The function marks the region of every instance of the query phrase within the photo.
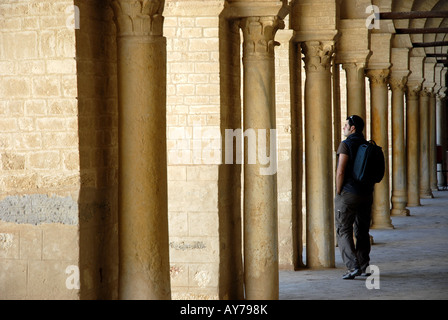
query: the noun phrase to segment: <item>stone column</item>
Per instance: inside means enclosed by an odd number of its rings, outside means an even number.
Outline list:
[[[394,76],[393,72],[389,82],[392,92],[392,199],[391,197],[392,204],[391,215],[408,216],[410,211],[406,208],[407,198],[406,171],[406,162],[404,128],[405,128],[404,111],[404,97],[405,85],[407,80],[407,76]]]
[[[407,85],[406,104],[407,111],[406,114],[406,139],[407,147],[406,151],[407,161],[407,187],[408,193],[407,206],[409,207],[420,206],[419,185],[419,125],[419,97],[421,89],[421,83],[408,81]]]
[[[430,191],[438,191],[437,184],[437,159],[436,136],[436,93],[432,92],[429,98],[429,165]]]
[[[346,72],[347,106],[347,116],[355,114],[363,118],[364,121],[366,121],[366,103],[365,98],[366,94],[365,89],[365,69],[363,63],[344,63],[343,68]]]
[[[240,19],[244,37],[243,48],[244,79],[243,88],[243,116],[244,130],[247,134],[252,132],[258,137],[257,141],[247,139],[245,143],[244,180],[244,272],[246,299],[278,299],[279,290],[278,259],[277,195],[277,185],[276,162],[274,170],[268,170],[271,164],[261,164],[260,154],[270,156],[270,161],[275,161],[277,151],[275,144],[276,137],[270,136],[275,134],[276,123],[275,116],[275,81],[274,50],[275,42],[274,37],[277,30],[284,27],[284,22],[276,16],[268,17],[251,17]],[[251,152],[256,151],[254,164],[250,163]]]
[[[420,198],[433,198],[433,196],[430,187],[429,157],[429,98],[431,94],[431,89],[425,88],[420,92],[419,103],[419,142],[420,146],[419,163],[419,188]]]
[[[368,69],[367,74],[370,80],[371,102],[371,137],[378,145],[382,147],[385,158],[385,176],[381,182],[375,185],[372,209],[372,224],[371,228],[380,229],[389,229],[393,228],[390,217],[389,173],[388,128],[388,93],[387,82],[389,74],[389,69]]]
[[[301,44],[304,56],[306,74],[305,89],[305,138],[306,182],[306,223],[307,227],[306,244],[306,250],[307,266],[311,268],[320,267],[335,267],[334,236],[333,187],[332,149],[331,91],[331,59],[334,52],[334,41],[306,41]]]
[[[442,162],[437,164],[437,171],[438,169],[437,175],[438,187],[442,188],[445,184],[445,176],[441,171],[447,169],[444,167],[445,159],[444,155],[446,148],[446,139],[447,125],[445,120],[446,118],[446,106],[445,102],[446,98],[443,89],[445,89],[443,86],[442,88],[437,96],[436,102],[436,106],[437,132],[437,145],[441,146],[442,152]]]
[[[290,82],[291,116],[291,165],[292,187],[292,207],[293,217],[291,226],[293,231],[294,247],[296,251],[294,262],[294,270],[304,266],[303,259],[303,216],[302,212],[303,174],[303,151],[302,98],[302,76],[301,49],[298,43],[291,39],[289,51],[290,59]]]
[[[118,0],[112,2],[117,27],[118,67],[119,140],[119,222],[119,299],[171,299],[170,287],[167,203],[166,119],[166,41],[162,34],[164,1]]]

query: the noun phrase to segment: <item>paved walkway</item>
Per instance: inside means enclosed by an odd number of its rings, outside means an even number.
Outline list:
[[[343,299],[347,300],[364,299],[415,299],[419,300],[434,299],[448,299],[448,191],[435,191],[433,199],[421,199],[422,206],[409,208],[411,216],[405,217],[392,217],[393,230],[371,230],[370,234],[374,237],[374,244],[371,251],[371,265],[376,265],[379,270],[379,279],[358,277],[353,280],[342,280],[341,276],[346,270],[342,262],[338,248],[336,248],[336,268],[321,270],[280,271],[280,299],[288,300],[317,299]],[[373,288],[368,290],[366,283]],[[379,285],[378,289],[374,288]]]

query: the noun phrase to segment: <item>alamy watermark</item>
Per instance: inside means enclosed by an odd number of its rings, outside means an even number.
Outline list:
[[[260,164],[259,175],[274,175],[277,171],[278,156],[277,151],[277,129],[255,129],[249,128],[243,131],[242,129],[225,129],[223,138],[219,127],[203,127],[195,124],[191,127],[182,127],[168,128],[168,163],[175,165],[204,164],[238,164]],[[243,150],[247,150],[245,155]]]
[[[65,273],[70,275],[66,278],[65,284],[67,289],[70,290],[79,290],[80,288],[80,274],[79,267],[76,265],[70,265],[66,267],[65,272]]]
[[[365,24],[367,29],[380,29],[380,11],[378,6],[374,5],[370,5],[366,7],[365,13],[371,13],[366,19]]]
[[[366,273],[370,274],[367,278],[365,282],[366,288],[370,290],[373,289],[380,289],[380,271],[378,266],[374,265],[367,266]]]
[[[65,23],[66,23],[66,27],[70,29],[80,29],[80,10],[78,6],[74,5],[68,5],[64,11],[66,15],[67,15]]]

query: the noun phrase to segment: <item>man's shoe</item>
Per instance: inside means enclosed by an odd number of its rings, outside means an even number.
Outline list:
[[[357,276],[361,275],[361,273],[362,273],[360,269],[356,268],[357,269],[353,269],[347,270],[347,271],[343,276],[342,278],[345,280],[349,279],[353,279]]]
[[[369,272],[366,271],[368,267],[365,267],[367,268],[361,270],[361,275],[359,275],[363,277],[367,277],[371,276],[371,274],[373,273]]]

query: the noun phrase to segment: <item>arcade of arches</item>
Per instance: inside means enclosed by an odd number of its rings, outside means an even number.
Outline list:
[[[431,198],[433,190],[446,187],[447,153],[446,74],[448,63],[448,0],[146,0],[58,0],[3,0],[0,9],[0,299],[279,299],[279,269],[335,268],[334,199],[335,152],[342,138],[341,129],[347,115],[358,114],[366,120],[366,136],[384,148],[388,177],[375,186],[371,228],[392,229],[391,215],[409,215],[408,207],[419,206],[421,198]]]

